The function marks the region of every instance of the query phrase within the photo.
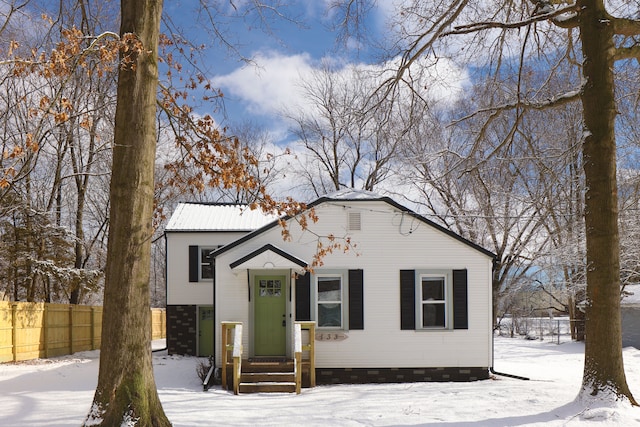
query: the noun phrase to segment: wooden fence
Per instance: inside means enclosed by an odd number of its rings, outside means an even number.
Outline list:
[[[6,302],[0,301],[0,362],[17,361],[53,357],[70,354],[80,351],[99,349],[101,344],[102,306],[90,306],[44,303]],[[162,309],[152,309],[152,340],[166,337],[166,312]]]

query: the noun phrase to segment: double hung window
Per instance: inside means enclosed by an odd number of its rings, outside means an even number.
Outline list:
[[[307,273],[296,278],[295,283],[295,318],[300,321],[315,320],[319,329],[364,330],[364,274],[362,269],[351,269],[339,271],[325,271],[314,275]]]
[[[200,247],[200,279],[213,279],[213,272],[211,266],[211,259],[209,255],[213,250],[217,249],[217,247]]]
[[[447,285],[446,276],[442,275],[421,275],[420,280],[420,306],[421,328],[447,328]]]
[[[343,282],[342,275],[335,274],[329,275],[320,275],[316,277],[317,313],[317,323],[319,328],[342,328],[343,324]]]
[[[209,282],[209,280],[213,279],[212,260],[209,254],[223,245],[198,246],[196,245],[190,245],[188,248],[188,278],[190,283],[205,281]]]
[[[426,270],[400,270],[400,325],[402,330],[408,330],[469,329],[467,282],[467,269],[441,270]]]

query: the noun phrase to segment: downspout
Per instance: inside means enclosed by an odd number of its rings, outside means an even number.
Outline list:
[[[215,369],[216,363],[216,316],[217,312],[216,301],[216,267],[215,258],[211,256],[210,252],[211,265],[212,275],[212,293],[213,315],[213,323],[212,334],[213,344],[212,365]]]
[[[213,342],[213,350],[210,359],[210,368],[203,382],[203,391],[208,391],[213,376],[213,383],[220,377],[220,370],[216,366],[216,316],[217,312],[216,301],[216,277],[215,258],[210,255],[215,251],[211,251],[209,255],[211,260],[212,282],[212,288],[213,320],[212,336]]]
[[[491,302],[491,313],[492,313],[490,325],[491,335],[491,359],[492,365],[495,363],[495,337],[493,324],[495,319],[495,313],[493,313],[493,294],[490,298]],[[494,370],[493,365],[489,369],[490,373],[496,375],[522,380],[529,380],[529,378],[512,374],[502,373]],[[494,258],[492,265],[491,281],[493,280],[497,260]],[[492,281],[491,283],[491,291],[493,288]]]
[[[165,316],[166,314],[166,308],[168,301],[168,279],[167,275],[168,267],[168,261],[166,256],[168,247],[168,240],[166,234],[166,230],[162,235],[152,241],[152,244],[164,236],[165,244],[165,268],[164,272],[165,284]],[[166,343],[166,332],[165,335],[165,347],[153,350],[152,348],[152,353],[157,352],[164,351],[168,349],[168,345]],[[165,323],[166,326],[166,320]]]
[[[497,375],[520,380],[530,380],[530,378],[516,375],[512,374],[503,373],[501,372],[495,371],[493,366],[492,365],[489,369],[490,373]],[[494,352],[495,348],[494,341],[494,335],[492,331],[492,361],[494,361]]]

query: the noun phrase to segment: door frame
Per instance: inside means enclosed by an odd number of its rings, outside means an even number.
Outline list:
[[[283,356],[288,358],[292,357],[291,343],[293,318],[292,314],[291,275],[291,270],[285,269],[262,269],[258,270],[249,270],[248,276],[249,276],[250,319],[249,332],[249,357],[256,357],[255,348],[255,304],[258,288],[255,280],[257,276],[283,276],[285,279],[283,287],[285,302],[285,318],[286,322],[285,333],[285,350]]]

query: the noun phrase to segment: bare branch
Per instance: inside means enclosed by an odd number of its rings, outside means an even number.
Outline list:
[[[566,304],[558,298],[554,293],[546,289],[545,286],[540,286],[539,289],[541,290],[556,302],[562,306],[564,308],[560,309],[552,306],[548,308],[550,308],[558,310],[566,313],[568,308]]]
[[[442,37],[453,35],[466,34],[495,28],[504,29],[512,29],[521,28],[537,22],[552,20],[556,25],[565,27],[565,23],[571,22],[570,26],[574,28],[578,24],[569,19],[553,19],[564,14],[578,11],[578,5],[570,5],[570,6],[547,13],[534,15],[528,19],[512,22],[499,22],[493,21],[475,22],[470,24],[457,26],[451,31],[445,32],[439,36]]]
[[[412,43],[408,46],[402,56],[398,69],[393,71],[393,75],[381,83],[372,95],[372,97],[381,94],[381,99],[388,98],[391,94],[403,80],[404,75],[418,59],[422,57],[428,50],[432,48],[436,41],[444,35],[446,29],[458,18],[468,4],[468,0],[455,0],[441,16],[440,19],[436,19],[433,24],[428,28]]]
[[[471,118],[481,113],[490,112],[506,111],[518,108],[540,110],[561,106],[580,99],[580,90],[573,90],[554,97],[541,102],[533,102],[522,100],[515,102],[479,109],[470,114],[452,122],[452,124],[456,124],[460,122]]]
[[[636,45],[629,47],[622,47],[616,48],[614,59],[619,60],[635,58],[640,60],[640,45]]]
[[[1,34],[5,31],[8,26],[10,21],[13,14],[17,12],[24,7],[29,3],[29,0],[28,0],[18,5],[11,4],[8,8],[10,9],[3,14],[5,19],[5,20],[1,27],[0,28],[0,34]]]
[[[636,20],[624,18],[613,18],[614,32],[620,35],[631,36],[640,35],[640,20]]]

